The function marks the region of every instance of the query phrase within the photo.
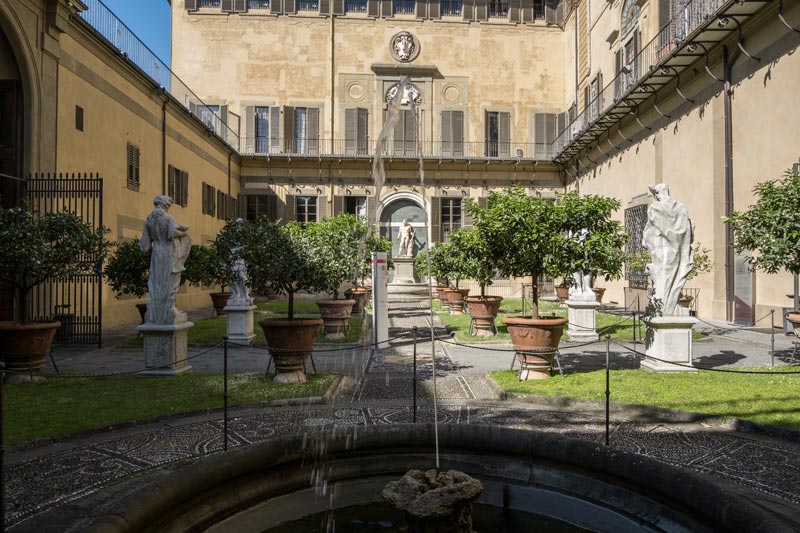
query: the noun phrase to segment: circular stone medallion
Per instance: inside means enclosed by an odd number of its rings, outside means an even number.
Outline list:
[[[403,31],[393,36],[390,42],[390,50],[392,55],[397,61],[404,62],[409,62],[415,60],[419,53],[419,45],[416,38],[410,33],[406,31]]]

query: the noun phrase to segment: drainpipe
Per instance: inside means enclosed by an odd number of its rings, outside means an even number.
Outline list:
[[[734,204],[733,189],[734,185],[733,181],[732,154],[732,117],[731,94],[731,69],[728,50],[727,46],[723,46],[723,102],[724,124],[724,153],[725,195],[725,216],[729,217],[733,210]],[[735,289],[734,280],[734,269],[733,231],[730,224],[726,224],[725,236],[726,268],[726,320],[731,322],[735,319],[734,306]]]
[[[166,96],[163,87],[162,89],[162,95],[163,99],[162,106],[162,175],[162,188],[161,195],[167,195],[167,174],[166,151],[166,109],[168,101],[168,97]]]
[[[334,140],[335,114],[334,110],[335,100],[335,64],[334,21],[335,17],[333,13],[333,6],[331,3],[330,28],[330,69],[331,67],[330,80],[331,85],[330,92],[330,131],[331,153],[334,153]]]

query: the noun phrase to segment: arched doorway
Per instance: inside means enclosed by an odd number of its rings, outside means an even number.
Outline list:
[[[410,197],[404,196],[390,201],[382,211],[380,215],[379,227],[380,235],[392,241],[392,256],[397,256],[400,242],[399,233],[405,219],[414,229],[414,256],[428,248],[428,236],[427,215],[425,209],[416,201]]]
[[[20,74],[15,55],[4,30],[0,24],[0,174],[5,175],[0,177],[0,202],[3,207],[11,207],[17,203],[19,191],[19,181],[6,176],[21,178],[22,130],[22,96],[20,86]]]

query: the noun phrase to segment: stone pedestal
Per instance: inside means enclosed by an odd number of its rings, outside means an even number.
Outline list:
[[[256,306],[252,305],[227,305],[224,309],[227,314],[227,333],[228,339],[231,343],[251,345],[255,338],[253,317]]]
[[[177,310],[174,324],[157,324],[147,323],[137,326],[137,330],[143,334],[144,340],[145,362],[146,370],[139,373],[141,375],[156,376],[172,376],[191,372],[191,367],[186,360],[188,356],[187,332],[194,324],[188,321],[185,313]]]
[[[646,356],[657,358],[662,361],[648,358],[641,362],[642,367],[650,370],[664,372],[696,372],[696,369],[677,365],[672,363],[678,363],[682,365],[692,365],[693,361],[692,354],[692,328],[699,321],[695,318],[687,316],[646,317],[644,321],[647,328],[645,340],[646,350]]]
[[[602,306],[599,302],[582,300],[578,301],[570,299],[566,303],[568,307],[568,318],[569,322],[567,332],[571,341],[578,342],[591,342],[599,340],[599,336],[596,330],[596,310]]]
[[[394,269],[394,278],[392,282],[393,285],[406,284],[417,284],[414,274],[414,257],[401,256],[399,257],[393,257]]]

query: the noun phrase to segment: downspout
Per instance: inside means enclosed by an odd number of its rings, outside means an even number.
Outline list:
[[[734,204],[733,189],[734,185],[733,181],[732,128],[731,83],[731,69],[729,61],[729,55],[727,46],[722,46],[723,74],[723,98],[724,134],[725,217],[729,217],[733,210]],[[726,275],[726,321],[731,322],[735,319],[734,300],[735,295],[734,270],[733,230],[730,224],[726,224],[725,237]]]
[[[333,145],[334,141],[335,114],[334,110],[335,100],[335,51],[334,32],[335,28],[334,21],[335,17],[333,13],[333,6],[331,3],[330,30],[330,81],[331,85],[330,94],[330,131],[331,153],[335,153],[335,149]]]
[[[579,20],[579,10],[576,3],[575,12],[575,35],[574,39],[575,61],[575,100],[576,120],[579,113]]]
[[[168,101],[168,97],[164,94],[164,90],[162,87],[162,96],[163,100],[162,105],[162,174],[162,188],[161,195],[167,195],[167,173],[166,150],[166,109]]]

